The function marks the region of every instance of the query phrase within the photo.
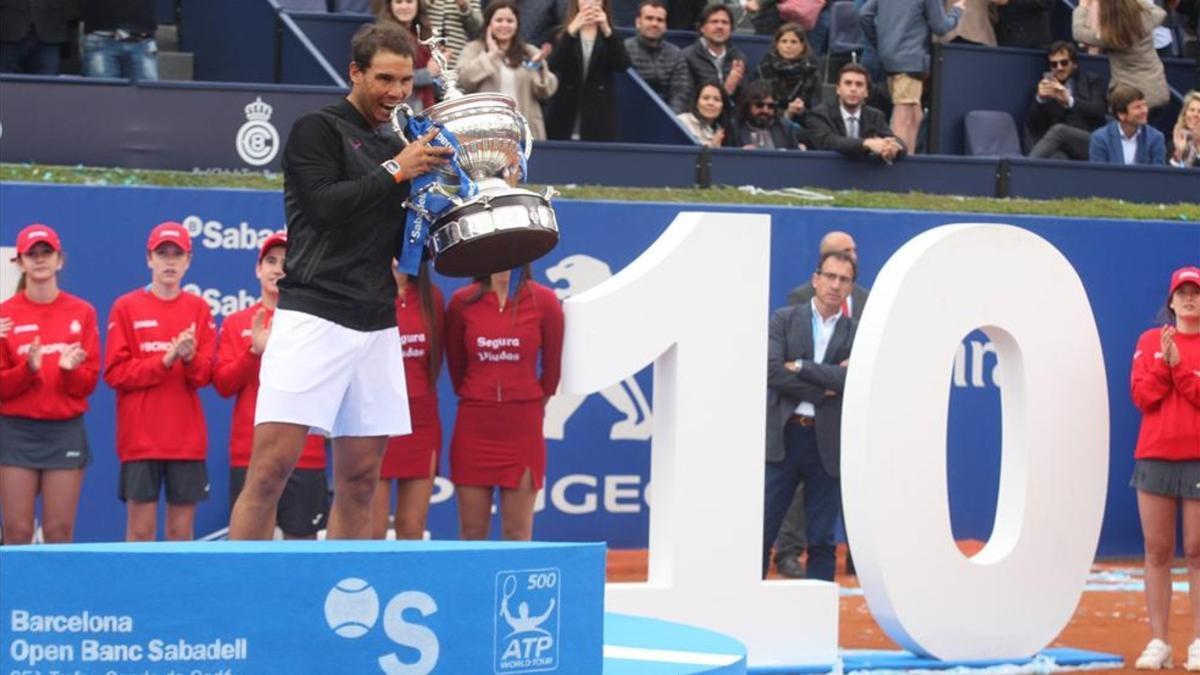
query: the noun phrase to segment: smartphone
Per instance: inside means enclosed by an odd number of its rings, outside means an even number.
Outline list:
[[[1057,80],[1056,79],[1052,71],[1045,71],[1041,79],[1053,82]]]

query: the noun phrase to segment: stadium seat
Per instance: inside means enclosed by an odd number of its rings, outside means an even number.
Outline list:
[[[1016,124],[1011,114],[1005,111],[977,110],[968,113],[964,119],[967,156],[993,156],[997,157],[1012,156],[1019,157],[1023,155]]]
[[[332,5],[334,12],[341,13],[354,13],[367,14],[371,13],[371,0],[333,0]]]
[[[286,11],[303,12],[328,12],[329,9],[326,0],[276,0],[280,8]]]
[[[850,60],[857,62],[857,56],[865,47],[859,12],[854,2],[850,0],[841,0],[833,3],[830,10],[829,44],[825,62],[825,72],[823,81],[828,82],[831,63],[838,56],[840,62],[844,62],[848,54]]]

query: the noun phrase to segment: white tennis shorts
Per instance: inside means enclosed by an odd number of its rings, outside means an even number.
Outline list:
[[[262,357],[255,423],[280,422],[308,425],[315,432],[334,437],[404,436],[412,432],[399,333],[395,327],[371,332],[357,331],[319,317],[297,311],[277,310],[273,318],[269,340]]]

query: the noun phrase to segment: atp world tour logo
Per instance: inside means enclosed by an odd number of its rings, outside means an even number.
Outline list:
[[[559,666],[559,648],[561,571],[555,568],[502,571],[496,575],[496,609],[494,617],[494,673],[520,673],[553,670]]]
[[[254,101],[245,106],[244,110],[247,121],[242,125],[237,134],[235,146],[239,155],[244,162],[253,166],[262,166],[271,162],[279,151],[280,140],[277,130],[269,121],[273,111],[273,107],[264,102],[259,96]]]

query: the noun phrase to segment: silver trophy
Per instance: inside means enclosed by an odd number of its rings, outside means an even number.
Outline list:
[[[517,187],[523,162],[532,151],[532,138],[528,123],[511,97],[498,93],[463,94],[456,86],[457,73],[449,69],[443,51],[444,38],[436,36],[420,43],[429,47],[432,59],[440,65],[445,95],[443,101],[419,113],[457,137],[460,147],[453,160],[476,184],[479,194],[469,199],[459,198],[459,174],[449,164],[439,170],[433,190],[448,198],[454,206],[433,218],[428,245],[433,255],[435,269],[446,276],[475,277],[518,267],[547,254],[557,243],[559,237],[556,215],[549,201],[555,193],[549,188],[542,194]],[[411,116],[411,109],[400,105],[392,111],[391,124],[398,136],[408,143],[401,115]],[[419,208],[410,202],[408,208]]]

